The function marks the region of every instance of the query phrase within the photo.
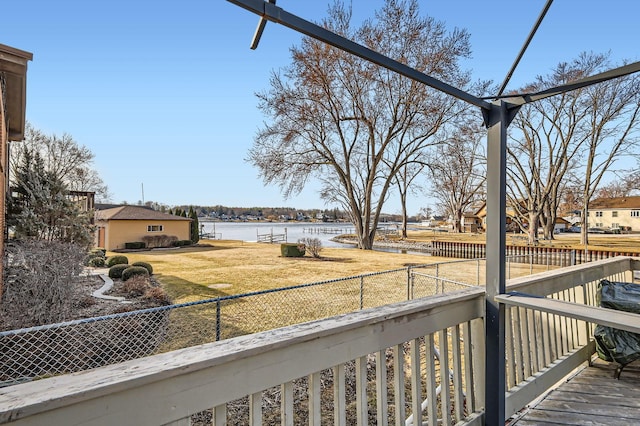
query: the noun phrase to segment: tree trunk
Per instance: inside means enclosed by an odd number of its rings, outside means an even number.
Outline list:
[[[529,212],[529,214],[528,243],[533,245],[537,245],[538,243],[537,233],[539,221],[539,213],[536,211],[532,212]]]

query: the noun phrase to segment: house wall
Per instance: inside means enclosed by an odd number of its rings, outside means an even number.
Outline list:
[[[4,101],[4,85],[0,75],[0,159],[0,163],[2,166],[2,173],[0,173],[0,227],[0,259],[4,259],[5,235],[7,231],[5,224],[6,211],[6,207],[5,203],[8,183],[8,159],[7,155],[8,147],[8,132],[6,124],[6,118],[4,115],[5,108]],[[3,273],[0,272],[0,296],[1,298],[3,287]]]
[[[626,226],[631,227],[631,231],[640,231],[640,209],[629,209],[614,208],[610,209],[592,209],[588,211],[587,217],[588,227],[616,228]]]
[[[174,220],[163,221],[159,220],[110,220],[108,221],[97,221],[96,226],[105,228],[105,243],[104,248],[108,250],[122,249],[127,242],[143,241],[143,236],[156,235],[176,236],[180,241],[190,239],[190,221]],[[149,225],[162,225],[163,230],[151,232],[147,230]]]

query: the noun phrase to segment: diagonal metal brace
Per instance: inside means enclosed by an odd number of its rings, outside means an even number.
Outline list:
[[[491,108],[491,104],[486,101],[408,66],[332,32],[324,28],[285,11],[271,3],[261,0],[227,0],[232,3],[258,15],[262,18],[282,25],[295,30],[307,36],[323,42],[402,75],[416,81],[471,104],[487,110]]]
[[[266,11],[260,19],[252,40],[250,47],[253,51],[257,48],[263,32],[267,22],[266,16],[265,18]],[[269,3],[274,5],[276,4],[276,0],[268,0]],[[265,6],[266,8],[266,3]]]

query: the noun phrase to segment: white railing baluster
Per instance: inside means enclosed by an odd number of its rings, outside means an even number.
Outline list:
[[[428,403],[427,408],[428,422],[429,426],[437,426],[438,422],[437,415],[437,401],[435,365],[435,357],[434,350],[435,342],[433,333],[432,333],[425,337],[426,383],[427,397]],[[414,425],[421,426],[421,423],[416,423],[414,419]]]
[[[511,317],[513,321],[512,328],[513,326],[514,343],[515,352],[514,350],[515,373],[516,383],[518,383],[524,379],[523,360],[523,345],[521,325],[521,312],[520,308],[514,308],[516,309],[511,309],[512,315]]]
[[[405,387],[404,364],[404,348],[402,344],[394,345],[393,352],[394,365],[393,376],[395,415],[395,425],[402,425],[406,417],[405,400]]]
[[[484,325],[484,321],[481,319],[475,319],[471,321],[471,331],[473,350],[474,388],[475,401],[474,408],[477,410],[485,406],[485,348]]]
[[[356,358],[356,417],[358,426],[366,426],[368,422],[367,387],[367,356]]]
[[[321,387],[320,372],[315,372],[308,376],[308,394],[309,426],[321,426]]]
[[[512,318],[512,311],[509,306],[505,310],[505,340],[506,374],[506,383],[507,389],[515,386],[516,382],[515,363],[516,365],[515,356],[513,323]]]
[[[333,367],[334,385],[333,399],[334,405],[334,426],[346,426],[346,403],[345,370],[345,364],[340,364],[337,366]]]
[[[213,422],[213,426],[227,426],[227,411],[226,404],[223,404],[213,408],[212,418]]]
[[[420,361],[420,343],[419,339],[413,339],[410,346],[411,390],[411,398],[413,425],[418,426],[422,425],[422,407],[421,409],[422,395],[421,389],[422,387]]]
[[[450,390],[451,392],[450,381],[449,354],[448,335],[448,330],[444,329],[439,332],[440,367],[441,391],[440,393],[441,409],[443,424],[448,425],[452,425],[451,410],[451,403]]]
[[[251,426],[262,426],[262,392],[257,392],[249,395],[249,422]]]
[[[294,426],[294,393],[293,382],[288,382],[281,385],[281,426]]]
[[[456,325],[452,327],[452,333],[451,340],[452,338],[453,366],[453,379],[455,418],[455,422],[460,422],[464,416],[464,391],[462,379],[463,374],[461,344],[460,325]]]
[[[388,423],[388,412],[387,389],[387,377],[386,354],[386,350],[382,349],[376,353],[376,403],[377,425],[382,426],[386,426]]]
[[[471,323],[466,321],[463,325],[464,359],[464,367],[465,397],[467,412],[470,413],[476,410],[476,402],[474,387],[475,387],[474,366],[473,367],[475,353],[477,349],[474,346],[472,338]]]

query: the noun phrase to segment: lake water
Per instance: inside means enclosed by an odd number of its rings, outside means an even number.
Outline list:
[[[202,233],[214,235],[216,239],[237,240],[252,242],[257,241],[258,235],[269,234],[286,234],[287,238],[287,242],[296,242],[302,238],[319,238],[323,247],[352,247],[351,245],[347,245],[331,241],[332,238],[340,234],[354,233],[354,228],[352,224],[334,223],[282,222],[275,223],[261,222],[218,222],[200,221]]]

